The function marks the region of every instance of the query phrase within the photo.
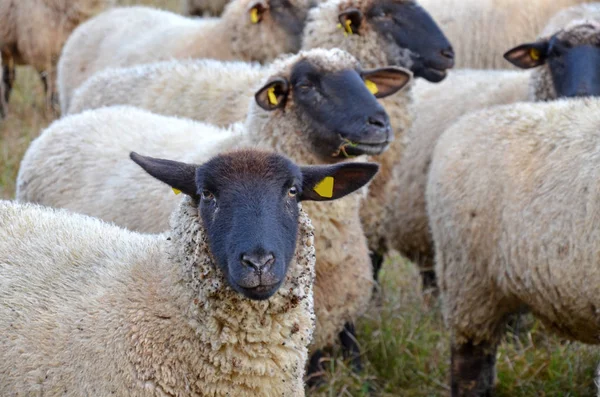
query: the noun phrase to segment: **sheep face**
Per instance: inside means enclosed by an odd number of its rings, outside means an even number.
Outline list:
[[[540,67],[532,77],[534,94],[537,99],[546,100],[562,97],[572,97],[595,96],[600,95],[600,24],[592,22],[582,22],[567,27],[547,39],[543,39],[533,43],[529,43],[518,46],[510,50],[505,54],[505,58],[514,65],[525,69],[529,68]]]
[[[193,198],[197,203],[212,257],[232,289],[250,299],[261,300],[270,298],[283,283],[296,246],[299,210],[298,203],[303,200],[332,200],[350,193],[366,184],[377,173],[378,165],[368,163],[345,163],[329,166],[299,167],[285,157],[269,152],[243,150],[220,155],[199,166],[147,157],[132,153],[131,158],[151,175]]]
[[[286,118],[295,120],[294,124],[300,126],[299,132],[308,143],[312,153],[329,162],[332,158],[382,153],[388,146],[393,137],[389,118],[383,107],[376,99],[392,94],[402,88],[410,79],[410,72],[397,68],[389,68],[373,70],[364,72],[356,69],[326,70],[307,59],[302,59],[293,66],[289,78],[279,77],[273,78],[256,93],[256,101],[259,106],[268,111],[279,111]]]
[[[364,17],[357,15],[348,17],[352,20],[356,20],[351,25],[357,24],[356,30],[360,33],[360,21],[364,18],[379,34],[383,38],[400,49],[405,49],[409,51],[412,64],[411,69],[415,76],[424,78],[432,82],[438,82],[444,79],[446,75],[446,70],[452,68],[454,64],[454,53],[451,45],[443,33],[427,11],[415,3],[401,0],[374,1],[366,11]],[[400,59],[390,59],[390,64],[400,64]],[[346,17],[340,14],[340,22],[345,23]]]

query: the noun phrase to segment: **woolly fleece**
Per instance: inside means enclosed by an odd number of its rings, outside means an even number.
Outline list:
[[[186,197],[172,218],[172,229],[168,234],[149,236],[130,232],[88,217],[30,205],[0,202],[0,303],[0,329],[4,336],[0,345],[0,370],[3,374],[0,390],[2,396],[17,393],[71,396],[89,395],[172,396],[304,396],[303,371],[314,322],[312,306],[312,284],[314,277],[313,231],[308,218],[301,212],[297,250],[283,285],[268,301],[251,301],[233,291],[212,261],[196,204]]]

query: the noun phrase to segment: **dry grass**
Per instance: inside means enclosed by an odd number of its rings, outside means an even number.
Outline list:
[[[369,315],[358,324],[359,341],[364,352],[365,372],[359,376],[353,375],[344,362],[340,359],[329,362],[326,386],[309,394],[317,396],[363,396],[371,387],[381,396],[442,396],[448,394],[448,378],[449,358],[448,334],[444,329],[438,308],[429,311],[425,310],[420,296],[418,275],[412,265],[397,256],[386,261],[382,275],[382,298],[379,306],[369,311]],[[575,343],[568,343],[545,333],[540,324],[530,318],[527,326],[518,339],[509,336],[499,349],[497,396],[590,396],[595,394],[594,373],[598,358],[594,348]],[[28,68],[18,68],[17,81],[10,103],[10,116],[0,123],[0,198],[11,198],[14,194],[14,183],[20,160],[30,141],[53,120],[44,111],[43,92],[37,74]],[[173,10],[179,9],[180,0],[121,0],[122,4],[142,3],[161,6]]]

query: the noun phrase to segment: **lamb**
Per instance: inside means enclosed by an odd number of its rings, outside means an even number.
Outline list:
[[[506,49],[513,47],[526,40],[533,40],[542,30],[552,16],[563,8],[579,4],[591,2],[593,0],[531,0],[527,1],[517,0],[420,0],[421,5],[430,11],[433,17],[447,34],[455,49],[457,68],[493,69],[504,69],[508,66],[503,59],[502,55]]]
[[[203,16],[220,16],[223,12],[225,8],[229,1],[227,0],[181,0],[183,13],[185,15],[202,17]]]
[[[600,285],[597,249],[600,237],[596,220],[600,209],[597,204],[600,136],[600,98],[577,98],[538,103],[522,103],[489,109],[467,115],[446,131],[440,138],[434,151],[426,197],[436,254],[436,271],[440,280],[444,317],[452,335],[452,391],[455,396],[491,395],[494,382],[496,348],[507,316],[524,303],[549,328],[566,338],[592,344],[599,344],[598,298]]]
[[[273,59],[281,53],[296,52],[300,49],[300,40],[310,0],[235,0],[227,6],[222,18],[209,18],[205,19],[189,18],[165,11],[140,6],[116,8],[103,13],[80,26],[67,41],[58,64],[58,83],[61,109],[68,109],[73,90],[95,72],[111,67],[120,67],[171,59],[207,58],[266,62]]]
[[[0,201],[0,282],[0,329],[5,337],[0,347],[1,395],[42,392],[51,395],[75,395],[272,396],[304,396],[303,371],[314,323],[313,292],[315,254],[311,222],[298,206],[302,200],[333,201],[360,188],[371,179],[379,166],[368,163],[341,163],[333,165],[300,167],[281,155],[267,152],[240,150],[219,155],[201,166],[131,154],[131,159],[152,176],[187,195],[172,216],[170,232],[165,235],[140,235],[84,216],[27,205]],[[319,182],[332,177],[336,183],[328,195],[319,195]]]
[[[241,145],[269,148],[306,164],[339,162],[349,156],[380,153],[387,147],[392,136],[389,119],[381,105],[367,88],[361,76],[377,88],[379,97],[392,94],[406,84],[409,76],[404,71],[392,68],[361,72],[355,59],[343,51],[319,49],[297,55],[295,59],[289,60],[289,72],[282,76],[273,76],[257,93],[244,126],[237,124],[225,130],[188,120],[156,115],[143,110],[129,107],[109,107],[69,116],[51,125],[31,146],[24,157],[18,177],[17,199],[66,208],[98,217],[138,231],[157,232],[165,230],[167,214],[173,209],[175,197],[155,184],[133,186],[130,178],[138,179],[139,170],[129,169],[124,165],[114,166],[124,160],[126,151],[131,149],[168,158],[182,158],[196,162],[205,160],[210,154]],[[355,320],[368,306],[373,285],[367,246],[358,215],[360,196],[354,195],[327,206],[321,206],[317,203],[307,206],[319,237],[316,243],[319,252],[315,298],[317,317],[317,329],[312,347],[313,351],[334,343],[345,324]],[[75,159],[85,162],[90,159],[101,162],[91,169],[81,163],[76,165]],[[113,176],[109,170],[119,170]],[[90,174],[101,169],[96,176]]]
[[[436,294],[437,285],[435,277],[433,243],[430,233],[425,203],[425,190],[433,148],[440,135],[462,115],[488,107],[530,100],[544,101],[564,97],[600,94],[600,52],[589,44],[600,43],[600,25],[592,21],[579,21],[560,30],[555,34],[532,43],[521,45],[507,52],[506,57],[521,67],[535,68],[531,71],[488,71],[466,70],[450,73],[444,84],[439,86],[417,83],[415,87],[415,112],[418,116],[408,135],[408,143],[403,157],[393,169],[391,181],[386,188],[387,206],[385,228],[387,239],[381,253],[390,248],[395,249],[417,264],[422,272],[424,291]],[[537,54],[535,60],[531,58],[531,53]],[[562,66],[565,60],[570,60]]]
[[[114,4],[114,0],[3,0],[0,4],[0,50],[2,57],[5,80],[0,83],[4,85],[3,90],[7,98],[10,93],[15,74],[15,65],[31,65],[39,73],[45,88],[47,104],[49,109],[53,109],[56,87],[56,63],[63,45],[70,33],[81,23],[103,9]]]

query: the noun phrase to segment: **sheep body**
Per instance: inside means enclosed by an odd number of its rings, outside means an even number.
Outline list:
[[[0,3],[0,49],[2,53],[3,66],[11,69],[14,74],[14,65],[30,65],[45,76],[47,101],[49,106],[56,87],[56,64],[63,45],[72,31],[81,23],[103,9],[114,4],[114,0],[5,0]]]
[[[36,206],[0,201],[0,286],[0,328],[5,339],[0,350],[1,394],[10,395],[15,393],[76,396],[83,395],[177,396],[276,395],[304,396],[302,375],[313,324],[311,284],[314,276],[313,232],[308,218],[301,213],[298,244],[284,284],[269,301],[253,301],[242,297],[230,288],[222,274],[213,263],[197,209],[187,197],[172,218],[172,230],[165,235],[143,235],[127,231],[92,218]]]
[[[457,68],[496,69],[505,69],[511,66],[503,57],[504,52],[521,43],[534,40],[548,22],[553,15],[563,8],[592,1],[590,0],[535,0],[524,2],[520,0],[420,0],[421,5],[429,11],[447,35],[454,48]]]
[[[270,17],[258,24],[253,24],[250,20],[249,10],[250,0],[238,0],[228,5],[227,9],[222,18],[188,18],[169,12],[146,7],[130,7],[116,8],[103,13],[80,26],[67,41],[58,65],[58,80],[61,109],[68,110],[73,91],[95,72],[111,67],[121,67],[172,59],[201,58],[210,58],[224,60],[268,61],[283,53],[299,49],[300,32],[287,32],[296,28],[290,21],[289,26],[280,26]],[[301,19],[304,5],[301,0],[295,10],[297,14],[296,18]]]
[[[596,221],[600,212],[596,198],[599,192],[600,102],[597,98],[563,100],[544,103],[522,103],[489,109],[468,115],[455,124],[441,136],[434,152],[427,189],[427,203],[436,253],[436,268],[442,293],[444,317],[457,344],[496,344],[501,334],[506,315],[523,303],[549,327],[566,338],[597,344],[600,325],[598,319],[599,273],[597,248],[600,237]]]
[[[221,126],[225,126],[244,119],[254,93],[268,76],[269,68],[241,62],[223,62],[212,60],[193,60],[183,61],[173,60],[124,68],[106,69],[92,76],[74,92],[68,113],[72,114],[105,106],[126,104],[149,110],[156,113],[189,118]]]
[[[385,247],[395,249],[414,262],[424,271],[433,270],[433,243],[430,235],[425,203],[425,190],[431,157],[439,136],[461,116],[470,112],[496,105],[507,104],[527,100],[530,73],[521,71],[498,71],[470,70],[451,71],[442,85],[435,85],[419,80],[414,87],[414,113],[418,115],[407,135],[407,142],[403,157],[392,167],[390,180],[385,189],[386,204],[383,211],[374,218],[382,220],[386,238]]]
[[[182,0],[182,9],[184,15],[197,16],[201,17],[207,15],[218,16],[222,14],[225,7],[228,4],[229,0]]]

